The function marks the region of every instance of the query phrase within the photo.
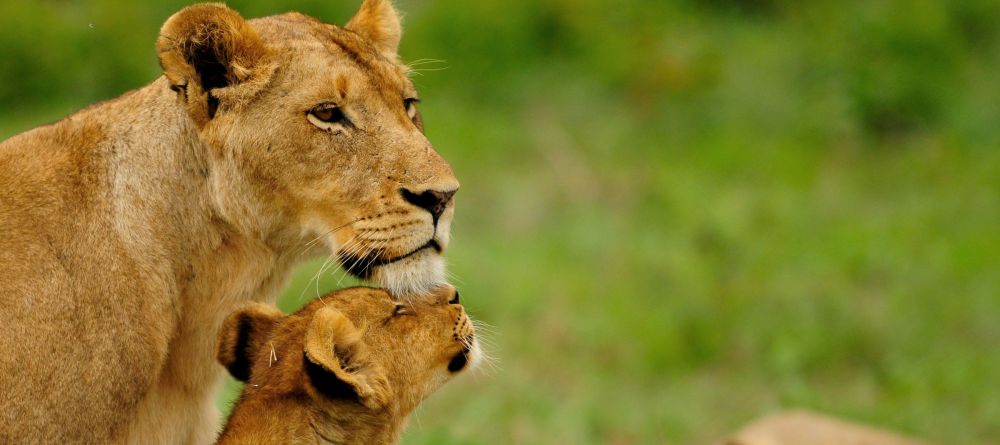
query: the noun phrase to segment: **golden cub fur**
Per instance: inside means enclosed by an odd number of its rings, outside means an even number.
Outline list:
[[[270,302],[281,292],[292,269],[303,260],[323,255],[340,262],[349,272],[397,292],[420,292],[444,282],[443,252],[448,244],[458,180],[424,135],[414,86],[396,54],[401,32],[399,17],[389,0],[368,0],[343,28],[295,13],[248,20],[221,4],[190,5],[165,21],[155,46],[164,74],[148,85],[0,143],[0,400],[0,443],[210,444],[219,425],[213,398],[223,373],[213,361],[214,336],[226,315],[249,302]]]
[[[233,376],[247,383],[217,444],[359,444],[374,445],[395,443],[409,413],[423,400],[455,374],[475,364],[479,352],[472,324],[459,303],[457,291],[447,285],[435,290],[430,297],[404,302],[396,300],[383,290],[368,288],[352,288],[332,293],[311,302],[294,314],[286,316],[272,306],[257,304],[234,313],[225,320],[218,336],[217,358]]]

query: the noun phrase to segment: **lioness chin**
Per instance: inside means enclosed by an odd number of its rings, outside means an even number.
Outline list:
[[[442,251],[447,247],[458,183],[451,169],[426,139],[417,105],[418,95],[396,53],[401,33],[398,15],[388,0],[367,0],[344,28],[294,13],[247,21],[220,3],[188,6],[165,21],[155,46],[164,75],[144,87],[0,143],[0,302],[5,312],[0,337],[0,443],[209,443],[218,424],[212,396],[221,376],[213,363],[213,337],[226,314],[247,301],[271,302],[282,289],[292,267],[306,259],[327,254],[354,274],[400,293],[427,291],[443,281]]]
[[[233,376],[246,384],[217,443],[221,445],[254,444],[258,445],[331,444],[379,445],[395,443],[409,415],[419,403],[456,374],[476,364],[480,353],[472,323],[460,304],[458,293],[451,286],[442,286],[426,298],[397,300],[381,289],[353,288],[332,293],[316,299],[294,314],[286,316],[272,306],[256,304],[236,312],[227,318],[219,334],[217,357]]]

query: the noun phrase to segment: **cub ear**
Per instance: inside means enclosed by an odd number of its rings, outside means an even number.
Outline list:
[[[401,38],[402,30],[400,16],[393,6],[391,0],[365,0],[357,13],[347,24],[345,28],[358,34],[370,42],[384,55],[395,60]]]
[[[234,378],[244,382],[248,381],[253,363],[260,352],[265,349],[266,343],[270,333],[276,325],[285,315],[275,307],[262,304],[254,304],[229,315],[224,321],[218,335],[216,349],[216,360],[225,367]]]
[[[246,91],[240,91],[242,96],[252,95],[263,87],[275,66],[269,60],[269,50],[252,27],[236,12],[221,4],[197,4],[181,10],[169,18],[162,27],[156,45],[160,63],[172,89],[179,92],[192,117],[200,128],[215,116],[221,98],[226,95],[219,89],[242,85]]]
[[[386,405],[390,396],[390,386],[382,368],[370,358],[369,352],[361,339],[361,334],[349,319],[339,311],[331,307],[323,307],[316,312],[306,334],[304,347],[305,351],[306,370],[313,385],[320,393],[332,398],[356,397],[362,404],[371,409],[377,409]]]

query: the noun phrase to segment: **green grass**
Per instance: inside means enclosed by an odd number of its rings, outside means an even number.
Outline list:
[[[585,177],[564,180],[590,182],[589,194],[559,181],[556,167],[539,158],[512,174],[482,172],[465,178],[451,264],[471,313],[495,327],[491,337],[500,366],[452,383],[418,411],[404,443],[708,443],[755,416],[784,407],[807,407],[908,432],[945,443],[984,443],[1000,431],[1000,399],[994,383],[1000,374],[996,342],[1000,337],[1000,275],[996,274],[1000,213],[1000,153],[967,155],[930,144],[900,153],[755,154],[736,172],[714,160],[692,155],[653,167],[639,159],[598,166],[580,160]],[[306,268],[282,302],[285,309],[296,307],[311,273]],[[327,276],[319,289],[334,289],[336,279]]]
[[[995,31],[1000,9],[995,2],[808,2],[626,2],[612,8],[597,0],[567,2],[442,0],[435,2],[399,1],[408,16],[403,59],[442,58],[417,77],[430,139],[453,164],[462,182],[449,263],[470,314],[494,326],[489,338],[499,365],[451,382],[417,411],[403,440],[407,444],[586,444],[709,443],[754,417],[789,406],[810,408],[950,444],[996,443],[1000,433],[1000,181],[1000,33]],[[1,135],[6,136],[146,82],[158,73],[152,43],[159,25],[181,2],[168,2],[150,11],[120,0],[100,0],[70,4],[0,5],[0,52],[9,58],[0,71]],[[296,8],[336,22],[348,17],[354,2],[289,1],[277,6],[255,1],[230,2],[249,16]],[[316,294],[315,263],[301,269],[279,305],[289,311]],[[339,273],[320,278],[320,293],[337,287]],[[219,402],[224,408],[234,389],[231,385]]]

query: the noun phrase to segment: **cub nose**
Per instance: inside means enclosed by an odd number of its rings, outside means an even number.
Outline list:
[[[444,211],[457,190],[445,191],[429,190],[418,193],[402,188],[400,192],[403,198],[410,203],[426,210],[431,213],[435,224],[440,216]]]

